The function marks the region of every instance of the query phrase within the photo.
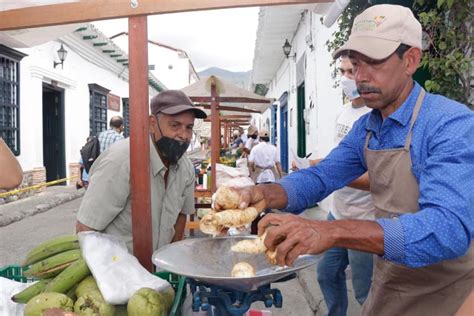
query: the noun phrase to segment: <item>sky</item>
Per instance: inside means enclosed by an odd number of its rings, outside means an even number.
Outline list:
[[[249,8],[227,9],[191,12],[156,15],[148,17],[148,35],[149,39],[186,51],[197,71],[203,70],[210,67],[218,67],[232,71],[249,71],[252,67],[253,58],[258,22],[258,7]],[[109,37],[118,33],[128,31],[128,24],[127,19],[115,19],[117,20],[98,21],[93,23],[99,30]]]

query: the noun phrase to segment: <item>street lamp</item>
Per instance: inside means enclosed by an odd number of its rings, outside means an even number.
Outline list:
[[[61,46],[59,50],[57,51],[58,57],[60,61],[61,62],[58,62],[54,61],[54,67],[55,69],[57,65],[61,65],[63,70],[63,63],[65,60],[67,56],[68,51],[64,49],[63,44],[61,44]]]
[[[290,56],[290,54],[292,47],[288,40],[289,39],[286,39],[284,45],[282,47],[284,54],[288,60],[289,57],[292,57],[296,62],[296,53]]]

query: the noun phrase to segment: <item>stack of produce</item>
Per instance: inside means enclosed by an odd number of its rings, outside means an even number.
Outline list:
[[[258,212],[256,208],[252,207],[248,207],[245,209],[239,209],[240,199],[240,195],[234,190],[228,187],[222,186],[216,191],[215,198],[215,203],[219,205],[223,210],[217,212],[213,210],[200,219],[200,230],[205,233],[215,236],[221,234],[225,228],[238,227],[252,223],[258,216]],[[267,259],[271,264],[276,265],[276,250],[267,249],[264,243],[266,232],[259,237],[252,239],[246,239],[238,242],[230,248],[232,252],[256,254],[265,253]],[[246,262],[239,262],[232,267],[231,275],[234,277],[250,277],[255,276],[255,268]]]
[[[41,316],[47,309],[58,308],[64,311],[73,312],[78,315],[100,316],[127,315],[167,315],[174,300],[174,291],[172,287],[162,293],[157,292],[151,289],[143,288],[137,291],[129,301],[128,305],[116,306],[108,304],[103,297],[98,286],[82,256],[77,235],[66,235],[57,237],[41,244],[30,251],[23,263],[24,276],[39,280],[11,298],[14,302],[25,304],[24,316]]]

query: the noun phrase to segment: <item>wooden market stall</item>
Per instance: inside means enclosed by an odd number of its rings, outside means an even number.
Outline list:
[[[129,91],[131,136],[130,134],[131,168],[132,213],[133,242],[134,254],[145,268],[152,271],[153,267],[151,259],[152,254],[150,184],[149,170],[148,103],[148,82],[147,77],[148,67],[147,44],[147,15],[188,11],[255,6],[327,2],[334,2],[330,0],[178,0],[83,0],[79,1],[69,0],[52,0],[41,3],[33,0],[8,2],[0,5],[0,31],[3,31],[100,20],[124,17],[129,17],[129,72],[130,76]],[[218,96],[218,85],[211,85],[211,93],[207,100],[195,100],[199,102],[210,102],[209,106],[213,115],[213,135],[220,135],[217,111],[225,108],[219,104],[229,101]],[[216,162],[220,137],[213,137],[213,163]]]

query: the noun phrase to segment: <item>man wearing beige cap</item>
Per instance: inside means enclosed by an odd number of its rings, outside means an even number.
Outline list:
[[[360,95],[372,110],[356,122],[350,132],[326,158],[315,166],[292,173],[275,184],[262,185],[241,190],[241,208],[251,204],[263,208],[279,208],[287,212],[298,213],[369,171],[370,188],[376,213],[376,221],[358,220],[314,221],[293,215],[267,215],[259,223],[260,234],[269,225],[274,226],[266,233],[265,246],[276,249],[278,265],[291,265],[300,254],[319,254],[333,247],[339,247],[374,253],[374,272],[371,290],[363,306],[362,315],[431,315],[454,315],[473,289],[474,279],[474,249],[472,241],[474,234],[474,114],[464,105],[441,96],[428,93],[411,78],[421,62],[421,26],[408,8],[394,5],[375,5],[356,16],[349,39],[334,55],[348,54],[354,67],[356,84]]]
[[[153,240],[153,248],[156,249],[171,242],[182,238],[187,214],[194,212],[194,194],[195,178],[194,169],[189,159],[184,154],[191,140],[194,122],[194,118],[206,118],[206,113],[195,107],[191,100],[181,91],[173,90],[168,90],[162,92],[153,98],[150,105],[151,113],[149,118],[150,146],[150,179]],[[95,230],[121,237],[126,243],[129,251],[133,251],[131,219],[130,172],[130,156],[129,139],[111,145],[94,163],[90,175],[91,183],[82,201],[77,217],[76,231]]]

